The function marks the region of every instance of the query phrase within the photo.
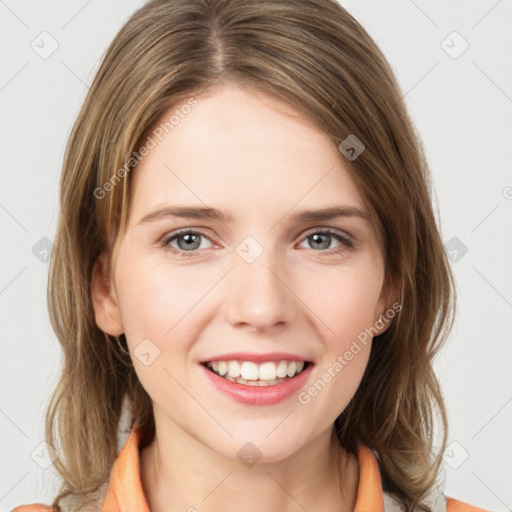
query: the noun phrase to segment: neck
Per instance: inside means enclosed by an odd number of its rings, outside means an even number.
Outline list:
[[[331,439],[331,432],[327,432],[286,459],[275,462],[258,463],[247,467],[237,459],[225,458],[186,433],[178,429],[158,437],[158,427],[156,441],[141,451],[141,478],[149,509],[153,512],[169,512],[186,511],[216,512],[227,509],[248,512],[266,511],[271,512],[288,512],[300,510],[331,512],[348,512],[354,510],[359,480],[359,470],[356,457],[344,451],[335,438]]]

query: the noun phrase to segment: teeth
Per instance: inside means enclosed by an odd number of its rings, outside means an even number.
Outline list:
[[[295,362],[291,362],[288,366],[288,371],[287,373],[289,377],[291,377],[295,375],[296,371],[296,364]]]
[[[251,362],[246,361],[242,363],[239,373],[242,379],[247,380],[259,380],[259,371],[257,363]]]
[[[274,362],[267,362],[260,365],[258,377],[261,380],[272,380],[276,379],[277,373],[276,366]],[[286,365],[286,361],[282,362]]]
[[[233,378],[238,377],[241,375],[240,370],[240,365],[238,361],[229,361],[228,364],[228,375]]]
[[[304,361],[290,361],[282,360],[277,363],[273,361],[258,363],[250,361],[243,361],[231,360],[229,361],[215,361],[206,363],[207,367],[211,369],[219,375],[224,377],[229,380],[245,384],[257,381],[272,383],[277,380],[281,381],[287,377],[292,377],[300,373],[304,367]]]
[[[288,365],[286,361],[282,361],[278,364],[276,373],[277,377],[282,378],[286,376],[287,376],[288,370]]]
[[[222,376],[226,375],[228,371],[228,366],[226,362],[224,361],[218,361],[218,373]]]

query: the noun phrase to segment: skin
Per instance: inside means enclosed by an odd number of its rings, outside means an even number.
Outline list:
[[[128,226],[113,246],[110,274],[107,270],[107,253],[102,253],[95,267],[92,290],[96,324],[111,336],[125,333],[136,373],[153,402],[158,440],[141,452],[141,476],[151,511],[184,511],[194,506],[204,512],[223,510],[258,511],[340,511],[354,510],[359,474],[357,459],[330,441],[334,421],[356,392],[369,359],[371,340],[306,406],[298,402],[296,394],[272,406],[253,406],[236,402],[211,386],[198,361],[232,351],[264,352],[285,351],[301,354],[316,364],[303,390],[308,388],[349,348],[354,339],[393,304],[395,290],[385,283],[383,254],[376,233],[364,219],[354,216],[325,221],[299,222],[291,218],[298,210],[340,205],[364,209],[363,201],[348,174],[337,146],[291,106],[272,97],[225,84],[197,97],[198,105],[144,157],[133,172],[133,193]],[[140,224],[141,218],[158,207],[170,204],[216,208],[233,216],[232,222],[166,217]],[[186,259],[170,251],[169,245],[177,251],[188,252],[183,236],[163,246],[158,241],[184,227],[204,231]],[[147,367],[132,352],[146,337],[160,349],[160,355]],[[248,235],[254,238],[264,252],[249,264],[235,250]],[[263,453],[260,461],[250,468],[238,461],[237,452],[249,441]],[[351,249],[329,234],[317,241],[305,232],[313,228],[321,234],[329,227],[354,241]],[[345,464],[339,479],[334,461]],[[170,117],[175,105],[156,124]]]

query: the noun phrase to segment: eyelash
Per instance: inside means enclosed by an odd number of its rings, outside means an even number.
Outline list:
[[[319,252],[327,256],[335,254],[341,254],[348,250],[349,251],[354,248],[352,241],[335,230],[329,228],[321,229],[315,228],[305,233],[303,240],[307,239],[315,234],[327,234],[332,236],[342,243],[339,247],[326,251],[322,250],[314,252]],[[191,251],[185,251],[177,249],[169,245],[170,242],[182,236],[189,234],[197,234],[209,239],[209,237],[204,233],[200,231],[191,229],[186,229],[165,235],[159,242],[159,244],[167,250],[181,257],[186,258],[195,257],[200,250],[196,249]]]

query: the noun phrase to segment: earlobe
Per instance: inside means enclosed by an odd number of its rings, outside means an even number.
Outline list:
[[[94,264],[92,275],[91,290],[91,297],[97,326],[106,333],[113,336],[118,336],[124,333],[121,316],[113,288],[111,285],[108,273],[108,253],[102,252]]]

